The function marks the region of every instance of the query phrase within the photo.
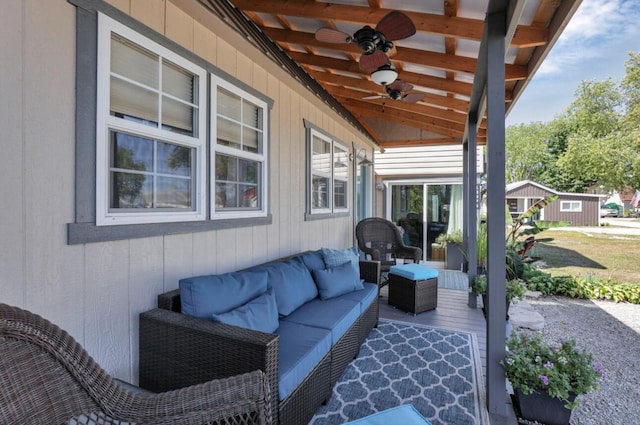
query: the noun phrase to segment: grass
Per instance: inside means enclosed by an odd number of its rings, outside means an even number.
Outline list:
[[[586,233],[575,231],[553,230],[540,235],[541,238],[553,238],[553,241],[545,243],[537,243],[527,254],[532,257],[538,257],[547,265],[543,270],[553,275],[572,275],[578,277],[594,275],[604,278],[609,278],[614,282],[640,285],[640,236],[626,236],[597,233]]]

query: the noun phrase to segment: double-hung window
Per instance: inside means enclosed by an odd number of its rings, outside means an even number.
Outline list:
[[[308,144],[310,162],[309,179],[310,209],[312,214],[326,214],[349,211],[349,155],[347,149],[326,135],[312,128],[309,133],[310,139]]]
[[[206,218],[206,73],[204,69],[110,18],[99,13],[98,37],[96,155],[96,225],[151,223],[202,220]]]
[[[211,203],[212,219],[225,218],[263,217],[267,215],[267,156],[268,152],[267,103],[212,74],[211,79],[212,118],[211,123],[212,146],[211,161],[214,180],[212,187]]]

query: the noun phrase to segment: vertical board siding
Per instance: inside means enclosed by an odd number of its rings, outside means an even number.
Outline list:
[[[138,336],[139,312],[147,311],[157,306],[155,294],[163,293],[163,269],[164,257],[162,236],[154,238],[134,239],[129,241],[129,279],[128,292],[129,298],[128,307],[130,356],[131,363],[127,374],[119,377],[128,382],[138,383],[137,371],[139,363],[138,348]]]
[[[25,246],[24,234],[25,230],[25,197],[24,193],[25,177],[23,173],[25,165],[24,114],[25,105],[22,93],[24,74],[24,41],[26,29],[23,25],[25,4],[14,1],[4,4],[0,18],[0,90],[3,99],[0,103],[0,128],[2,128],[2,155],[0,155],[0,167],[3,171],[3,181],[0,187],[0,199],[2,199],[2,219],[0,223],[0,270],[2,270],[2,280],[6,282],[2,287],[0,301],[12,304],[25,304],[24,285],[25,277],[26,270],[24,250]]]
[[[70,333],[110,374],[130,382],[137,383],[138,355],[138,315],[154,307],[159,293],[177,288],[179,279],[188,276],[232,271],[301,251],[325,246],[340,248],[352,245],[353,226],[351,217],[306,221],[306,136],[303,120],[308,120],[348,146],[366,144],[364,137],[281,69],[216,18],[199,16],[197,21],[175,4],[166,0],[108,0],[109,4],[199,56],[272,99],[273,107],[270,111],[269,210],[273,224],[267,225],[80,245],[67,245],[66,225],[74,220],[74,187],[84,183],[75,181],[75,66],[76,8],[65,0],[20,0],[7,3],[0,18],[0,91],[4,94],[0,118],[5,137],[0,165],[5,172],[5,180],[0,193],[2,197],[0,301],[26,308],[44,316]]]
[[[70,7],[61,8],[53,2],[23,1],[22,39],[16,40],[24,54],[20,85],[23,97],[22,134],[23,161],[21,167],[23,217],[17,226],[22,225],[23,250],[19,264],[23,264],[26,272],[21,286],[24,294],[24,306],[54,320],[69,323],[68,332],[82,340],[83,295],[82,264],[77,258],[82,258],[82,250],[67,249],[65,223],[72,221],[74,216],[74,161],[75,157],[74,132],[75,98],[75,10]],[[13,208],[13,199],[3,199],[4,207]],[[7,285],[17,285],[15,281]]]

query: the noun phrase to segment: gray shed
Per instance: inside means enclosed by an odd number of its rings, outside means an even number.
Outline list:
[[[525,211],[536,202],[551,195],[558,195],[558,199],[550,204],[540,211],[539,216],[534,217],[535,219],[551,221],[570,221],[572,226],[596,226],[600,224],[600,206],[601,200],[605,195],[560,192],[535,182],[525,180],[506,185],[506,201],[512,216],[516,217]]]

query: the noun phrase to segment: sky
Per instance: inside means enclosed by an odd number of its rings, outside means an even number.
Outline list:
[[[562,114],[575,98],[575,92],[582,81],[603,81],[611,78],[615,83],[619,83],[625,75],[625,63],[629,58],[628,52],[640,53],[640,0],[583,0],[581,4],[571,20],[506,119],[506,125],[536,122],[549,122],[558,114]]]

